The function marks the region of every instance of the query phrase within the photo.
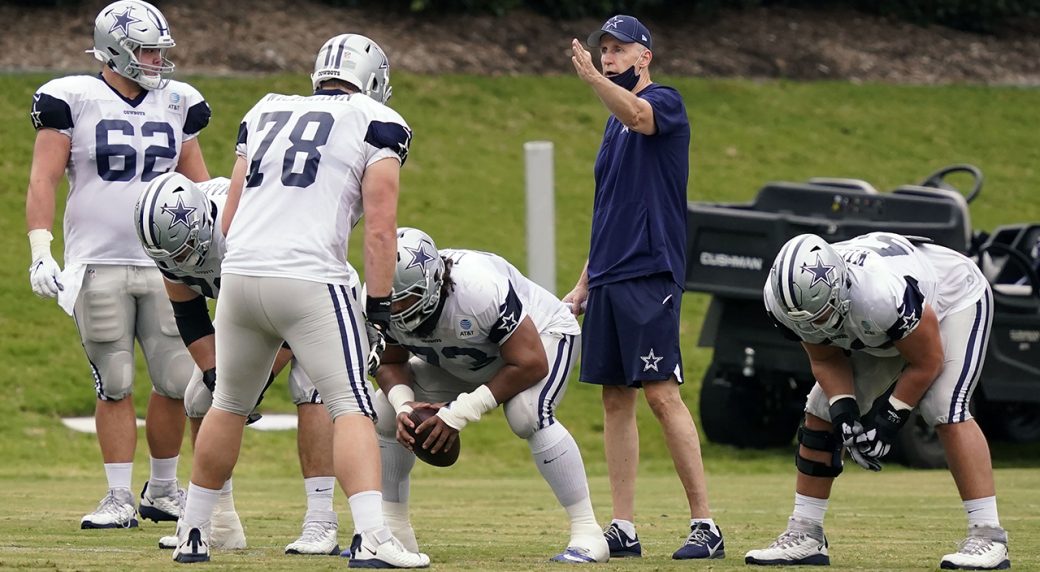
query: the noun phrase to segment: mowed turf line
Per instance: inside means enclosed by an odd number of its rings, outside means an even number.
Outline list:
[[[431,556],[436,570],[552,570],[562,565],[547,562],[548,557],[562,549],[567,541],[567,519],[533,468],[516,475],[491,478],[469,478],[465,463],[455,468],[437,471],[423,467],[413,477],[412,515],[420,544]],[[832,570],[932,570],[963,534],[963,517],[949,478],[940,471],[897,471],[868,474],[853,467],[838,481],[826,527],[831,545]],[[5,512],[0,522],[0,568],[75,570],[184,570],[170,560],[171,552],[156,549],[157,538],[173,529],[171,524],[143,523],[137,530],[78,531],[80,499],[94,491],[84,480],[59,478],[42,482],[4,477]],[[744,569],[743,553],[767,545],[783,527],[791,506],[790,475],[711,475],[714,514],[726,534],[727,559],[703,563],[675,562],[669,557],[682,541],[686,518],[681,490],[674,476],[641,474],[638,516],[645,557],[640,560],[616,560],[595,569],[641,570]],[[240,570],[341,570],[347,563],[342,558],[285,556],[283,547],[297,536],[304,503],[298,480],[284,477],[257,477],[244,470],[235,480],[237,504],[247,532],[249,549],[237,552],[214,552],[212,564],[198,567]],[[1040,519],[1035,491],[1040,482],[1037,470],[1002,470],[1002,522],[1011,532],[1013,569],[1031,570],[1040,565]],[[594,477],[590,482],[601,522],[607,518],[609,494],[605,477]],[[336,504],[341,516],[340,543],[349,544],[350,519],[342,493],[337,492]]]
[[[802,180],[815,176],[862,177],[883,190],[920,179],[934,169],[952,162],[974,162],[987,174],[986,190],[971,210],[975,227],[992,230],[998,224],[1040,220],[1040,152],[1032,126],[1040,124],[1040,94],[1034,89],[967,87],[922,87],[656,78],[677,86],[686,98],[693,128],[690,200],[747,202],[766,180]],[[93,413],[92,381],[72,321],[52,303],[35,299],[27,282],[28,248],[24,233],[24,197],[34,136],[27,115],[32,93],[48,75],[0,75],[0,245],[0,391],[1,519],[0,567],[19,564],[70,569],[122,566],[143,567],[166,562],[150,552],[154,534],[102,535],[75,530],[79,517],[93,506],[105,486],[95,439],[62,428],[58,416]],[[429,77],[395,73],[393,103],[416,131],[411,154],[403,173],[399,223],[424,228],[442,245],[498,251],[524,269],[523,141],[545,139],[555,142],[558,293],[568,292],[587,254],[592,197],[592,167],[606,113],[590,91],[571,76],[536,78]],[[526,569],[536,567],[564,541],[564,520],[530,463],[526,445],[510,433],[499,411],[466,430],[460,467],[442,474],[421,467],[416,476],[416,510],[446,532],[430,537],[436,563],[479,569]],[[909,562],[922,569],[934,567],[939,556],[961,535],[963,516],[947,473],[892,470],[869,476],[852,466],[840,482],[828,527],[836,546],[835,563],[880,569],[891,544],[912,546],[892,569]],[[779,530],[790,509],[793,471],[789,450],[745,451],[705,444],[713,503],[730,541],[730,558],[718,566],[736,566],[745,550],[767,543]],[[293,435],[250,432],[235,483],[255,546],[267,547],[274,570],[293,565],[276,554],[295,536],[303,508]],[[638,503],[642,534],[658,568],[672,565],[667,557],[679,541],[684,504],[656,423],[641,405],[643,472]],[[189,79],[211,102],[215,119],[200,139],[212,174],[229,174],[238,122],[251,105],[267,91],[306,92],[310,84],[303,73],[291,76]],[[609,516],[602,448],[602,415],[596,390],[573,380],[558,414],[584,449],[601,522]],[[1027,470],[997,471],[1001,510],[1011,532],[1016,569],[1036,553],[1035,480]],[[695,346],[708,298],[689,293],[683,307],[684,365],[688,381],[683,396],[696,413],[699,381],[711,352]],[[997,445],[998,466],[1037,468],[1038,447]],[[267,411],[292,411],[286,391],[276,385],[264,402]],[[139,360],[135,402],[142,414],[148,387],[146,371]],[[140,486],[148,470],[142,432],[134,484]],[[360,269],[360,227],[352,244],[351,258]],[[448,497],[466,499],[454,515],[434,516],[453,508]],[[916,533],[931,534],[932,520],[939,529],[919,547]],[[482,498],[504,503],[491,510],[476,502]],[[113,556],[92,551],[110,548],[130,551]],[[934,516],[924,509],[931,498],[939,498]],[[260,562],[242,558],[242,568],[258,568]],[[57,551],[70,542],[77,550]]]

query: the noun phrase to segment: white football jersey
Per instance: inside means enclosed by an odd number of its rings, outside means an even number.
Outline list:
[[[479,251],[458,249],[441,249],[440,255],[453,261],[450,277],[454,283],[436,316],[436,326],[422,335],[397,329],[391,324],[391,342],[402,346],[431,365],[440,367],[462,380],[473,382],[474,386],[488,382],[503,365],[499,346],[506,342],[524,319],[530,316],[539,334],[552,333],[578,335],[582,330],[568,307],[552,294],[523,275],[510,263],[498,255]]]
[[[831,245],[845,260],[848,271],[849,285],[846,296],[850,302],[848,313],[842,324],[842,333],[837,336],[800,333],[778,305],[767,280],[763,293],[767,310],[781,324],[805,342],[817,344],[833,344],[844,349],[859,350],[878,356],[896,356],[898,352],[893,343],[904,338],[918,326],[925,305],[930,306],[940,319],[970,306],[983,296],[987,285],[985,278],[974,262],[953,250],[933,244],[915,244],[903,236],[891,233],[875,232]]]
[[[362,94],[348,95],[337,91],[319,91],[310,96],[268,94],[246,114],[239,131],[237,153],[248,162],[248,174],[228,241],[224,272],[252,276],[288,277],[330,284],[357,286],[357,274],[346,260],[349,233],[363,214],[361,184],[367,166],[385,158],[405,162],[412,133],[398,113]]]
[[[52,128],[71,138],[71,148],[67,171],[69,190],[64,220],[65,264],[118,264],[149,266],[153,264],[138,241],[131,221],[137,199],[150,181],[176,167],[183,142],[195,138],[208,123],[211,111],[200,93],[188,84],[171,80],[165,89],[145,90],[134,100],[125,99],[99,76],[66,76],[46,83],[34,94],[31,118],[36,129]]]
[[[186,272],[178,267],[159,265],[160,272],[170,281],[185,284],[195,291],[208,298],[216,299],[219,295],[221,268],[226,249],[225,239],[222,227],[221,215],[226,202],[230,185],[230,179],[223,177],[210,180],[195,185],[210,198],[211,206],[211,215],[214,222],[214,227],[210,246],[202,265],[190,272]]]

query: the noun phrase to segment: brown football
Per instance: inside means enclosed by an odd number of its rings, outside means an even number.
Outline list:
[[[435,454],[421,447],[425,440],[426,433],[417,434],[414,429],[408,429],[409,434],[415,439],[413,450],[417,458],[433,466],[444,467],[453,465],[458,459],[461,447],[460,438],[458,436],[452,446]],[[413,410],[409,416],[417,428],[425,420],[436,415],[436,410],[424,407]]]

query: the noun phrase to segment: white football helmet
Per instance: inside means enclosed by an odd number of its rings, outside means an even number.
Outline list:
[[[790,239],[781,249],[770,270],[769,280],[772,291],[781,312],[794,323],[795,327],[802,333],[811,334],[838,335],[849,307],[847,296],[847,271],[845,262],[839,253],[818,235],[804,234]]]
[[[191,181],[179,173],[171,172],[160,175],[149,184],[137,202],[134,217],[135,227],[140,241],[147,255],[161,267],[168,269],[176,268],[189,273],[202,266],[205,261],[213,240],[215,207],[206,194]]]
[[[412,296],[418,296],[417,300],[405,309],[391,314],[391,324],[405,331],[413,331],[435,312],[439,303],[445,270],[445,265],[439,254],[433,241],[425,232],[412,228],[403,227],[398,229],[397,248],[397,262],[394,277],[392,302],[398,302]]]
[[[354,86],[362,93],[381,103],[385,104],[390,99],[392,90],[390,85],[389,62],[383,50],[372,40],[364,36],[356,34],[342,34],[329,39],[320,49],[316,58],[314,72],[311,77],[314,90],[319,89],[321,82],[330,79],[342,80]]]
[[[169,76],[174,72],[174,65],[166,56],[168,49],[175,46],[167,21],[157,8],[141,0],[120,0],[105,7],[96,17],[94,31],[94,48],[86,51],[121,75],[130,79],[146,89],[162,89],[169,81]],[[145,64],[138,60],[137,53],[140,48],[159,48],[162,59],[160,65]]]

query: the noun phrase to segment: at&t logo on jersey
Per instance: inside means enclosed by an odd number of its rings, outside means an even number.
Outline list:
[[[473,336],[475,332],[473,328],[473,319],[469,317],[462,317],[457,324],[457,337],[462,338]]]

